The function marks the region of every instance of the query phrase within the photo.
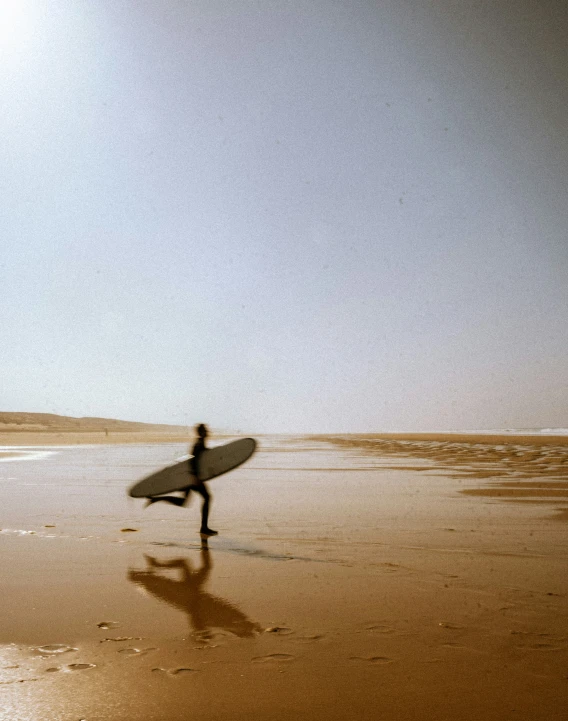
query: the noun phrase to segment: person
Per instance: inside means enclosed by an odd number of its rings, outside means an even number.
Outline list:
[[[205,443],[208,434],[208,430],[205,424],[202,423],[196,426],[197,439],[194,444],[191,452],[192,456],[189,460],[189,471],[192,483],[180,491],[184,494],[182,497],[174,496],[152,496],[148,498],[148,505],[161,501],[170,503],[181,507],[186,505],[191,492],[193,491],[202,496],[203,500],[201,512],[201,523],[200,534],[207,536],[217,535],[219,533],[209,527],[208,522],[211,500],[211,496],[205,484],[205,482],[199,479],[198,470],[198,465],[199,459],[202,453],[207,450]]]

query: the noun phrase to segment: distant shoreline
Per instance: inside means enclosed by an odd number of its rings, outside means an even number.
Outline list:
[[[367,440],[372,441],[382,440],[389,441],[410,441],[456,443],[473,444],[508,445],[568,445],[568,435],[521,434],[503,433],[485,433],[471,431],[473,432],[403,433],[394,433],[336,434],[312,434],[306,437],[316,440],[345,439],[357,443],[363,443]]]
[[[193,439],[193,430],[188,427],[187,432],[172,430],[155,431],[83,430],[5,430],[0,427],[0,446],[82,445],[188,443]],[[364,444],[368,441],[392,441],[429,442],[494,445],[519,445],[542,446],[555,445],[568,446],[568,435],[491,434],[446,432],[442,433],[425,433],[387,433],[343,434],[339,433],[319,434],[297,434],[296,438],[317,441],[329,441],[335,439],[342,439],[352,445]],[[213,433],[214,438],[231,438],[241,434],[227,433]],[[292,434],[256,434],[260,436],[292,436]]]

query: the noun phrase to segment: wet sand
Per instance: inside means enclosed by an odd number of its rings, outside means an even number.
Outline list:
[[[0,452],[0,491],[3,594],[0,603],[0,719],[45,721],[176,721],[184,719],[380,719],[565,719],[568,697],[568,543],[564,521],[568,519],[567,476],[568,438],[542,443],[543,439],[349,436],[330,438],[260,438],[260,450],[247,465],[209,484],[214,497],[211,524],[221,532],[204,547],[198,534],[199,500],[186,509],[156,504],[148,508],[126,496],[125,489],[138,478],[187,452],[187,445],[174,442],[70,446],[20,445]]]

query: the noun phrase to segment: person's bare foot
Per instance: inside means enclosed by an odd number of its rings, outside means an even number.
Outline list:
[[[201,528],[200,531],[201,535],[205,536],[209,536],[218,535],[218,531],[205,527],[206,528]]]

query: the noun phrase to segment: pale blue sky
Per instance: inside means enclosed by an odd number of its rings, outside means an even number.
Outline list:
[[[379,431],[545,426],[567,426],[568,286],[568,11],[565,1],[399,0],[383,1],[103,0],[2,0],[1,20],[0,131],[3,159],[0,241],[2,409],[178,423],[202,422],[248,432]]]

